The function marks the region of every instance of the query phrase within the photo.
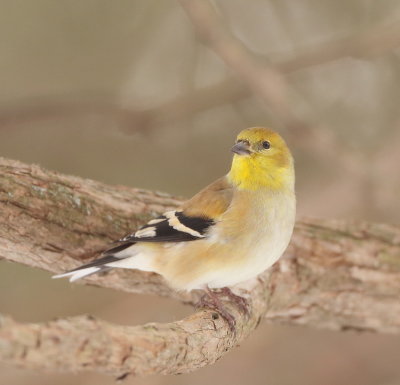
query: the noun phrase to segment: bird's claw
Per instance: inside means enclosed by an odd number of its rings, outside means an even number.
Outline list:
[[[249,307],[249,303],[246,298],[240,296],[233,293],[231,289],[229,287],[225,287],[221,289],[220,290],[221,294],[225,295],[226,296],[233,302],[234,302],[241,312],[243,313],[248,317],[250,314]]]
[[[236,321],[233,315],[228,312],[226,308],[220,300],[217,294],[211,291],[207,291],[201,298],[197,307],[210,309],[216,311],[228,324],[229,328],[232,333],[236,333]]]
[[[231,332],[236,333],[236,322],[235,318],[226,308],[220,299],[220,295],[227,297],[238,307],[240,311],[248,317],[250,313],[249,310],[249,305],[248,301],[244,298],[233,293],[228,287],[224,287],[224,288],[217,290],[206,289],[206,292],[201,298],[198,305],[199,307],[211,309],[216,311],[221,317],[225,319],[229,326]]]

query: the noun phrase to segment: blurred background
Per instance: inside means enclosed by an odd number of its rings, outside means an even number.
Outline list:
[[[400,204],[400,112],[400,3],[396,0],[352,0],[339,2],[334,0],[217,0],[209,7],[183,7],[174,0],[87,0],[82,2],[67,0],[0,0],[0,155],[67,173],[111,183],[164,191],[187,197],[228,170],[235,135],[243,128],[258,125],[275,127],[287,139],[296,159],[298,205],[299,216],[342,218],[398,223]],[[321,385],[400,385],[400,337],[368,334],[340,333],[296,327],[262,324],[250,338],[216,364],[191,374],[173,377],[127,378],[126,384],[222,384]],[[34,322],[87,313],[121,324],[136,324],[153,321],[168,322],[187,315],[191,310],[171,300],[141,295],[131,295],[54,280],[47,273],[0,261],[0,310],[21,321]],[[114,379],[98,374],[74,374],[40,373],[0,365],[0,383],[17,385],[112,384]]]

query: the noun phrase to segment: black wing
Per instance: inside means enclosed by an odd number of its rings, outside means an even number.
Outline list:
[[[205,234],[208,228],[216,222],[208,218],[198,217],[191,217],[187,216],[180,211],[171,211],[165,213],[159,217],[150,221],[134,233],[126,236],[119,241],[123,242],[127,241],[136,242],[177,242],[197,240],[205,237]]]
[[[199,217],[193,217],[185,215],[182,211],[169,211],[155,219],[151,220],[137,231],[124,237],[117,242],[120,244],[104,252],[103,255],[112,255],[121,251],[137,242],[179,242],[192,241],[205,238],[207,230],[209,230],[210,226],[214,225],[215,221],[209,218]]]
[[[71,282],[95,273],[109,270],[111,267],[107,265],[130,256],[129,253],[123,252],[136,242],[177,242],[192,241],[204,238],[207,231],[215,222],[209,218],[197,217],[190,217],[184,214],[180,211],[170,211],[157,218],[150,221],[135,233],[126,236],[118,241],[116,246],[103,252],[101,257],[87,264],[61,274],[54,277],[56,278],[65,277],[70,277]]]

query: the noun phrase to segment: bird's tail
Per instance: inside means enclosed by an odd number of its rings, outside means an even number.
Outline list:
[[[113,268],[118,268],[137,269],[145,271],[155,271],[152,264],[152,257],[142,250],[137,248],[133,242],[128,242],[112,248],[104,252],[102,257],[91,262],[61,274],[55,275],[51,278],[58,278],[69,277],[69,281],[72,282],[96,273],[104,272]]]
[[[98,259],[90,263],[80,266],[77,268],[68,271],[64,273],[52,276],[53,279],[68,277],[70,282],[73,282],[77,280],[93,274],[106,271],[113,267],[108,264],[122,260],[112,255],[109,255]]]

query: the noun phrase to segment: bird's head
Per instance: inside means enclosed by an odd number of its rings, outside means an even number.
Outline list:
[[[235,154],[233,158],[231,170],[228,175],[229,179],[240,188],[254,190],[265,187],[273,189],[288,188],[293,188],[294,182],[294,178],[293,159],[289,149],[282,137],[271,129],[259,127],[247,128],[238,134],[235,145],[231,148]]]

